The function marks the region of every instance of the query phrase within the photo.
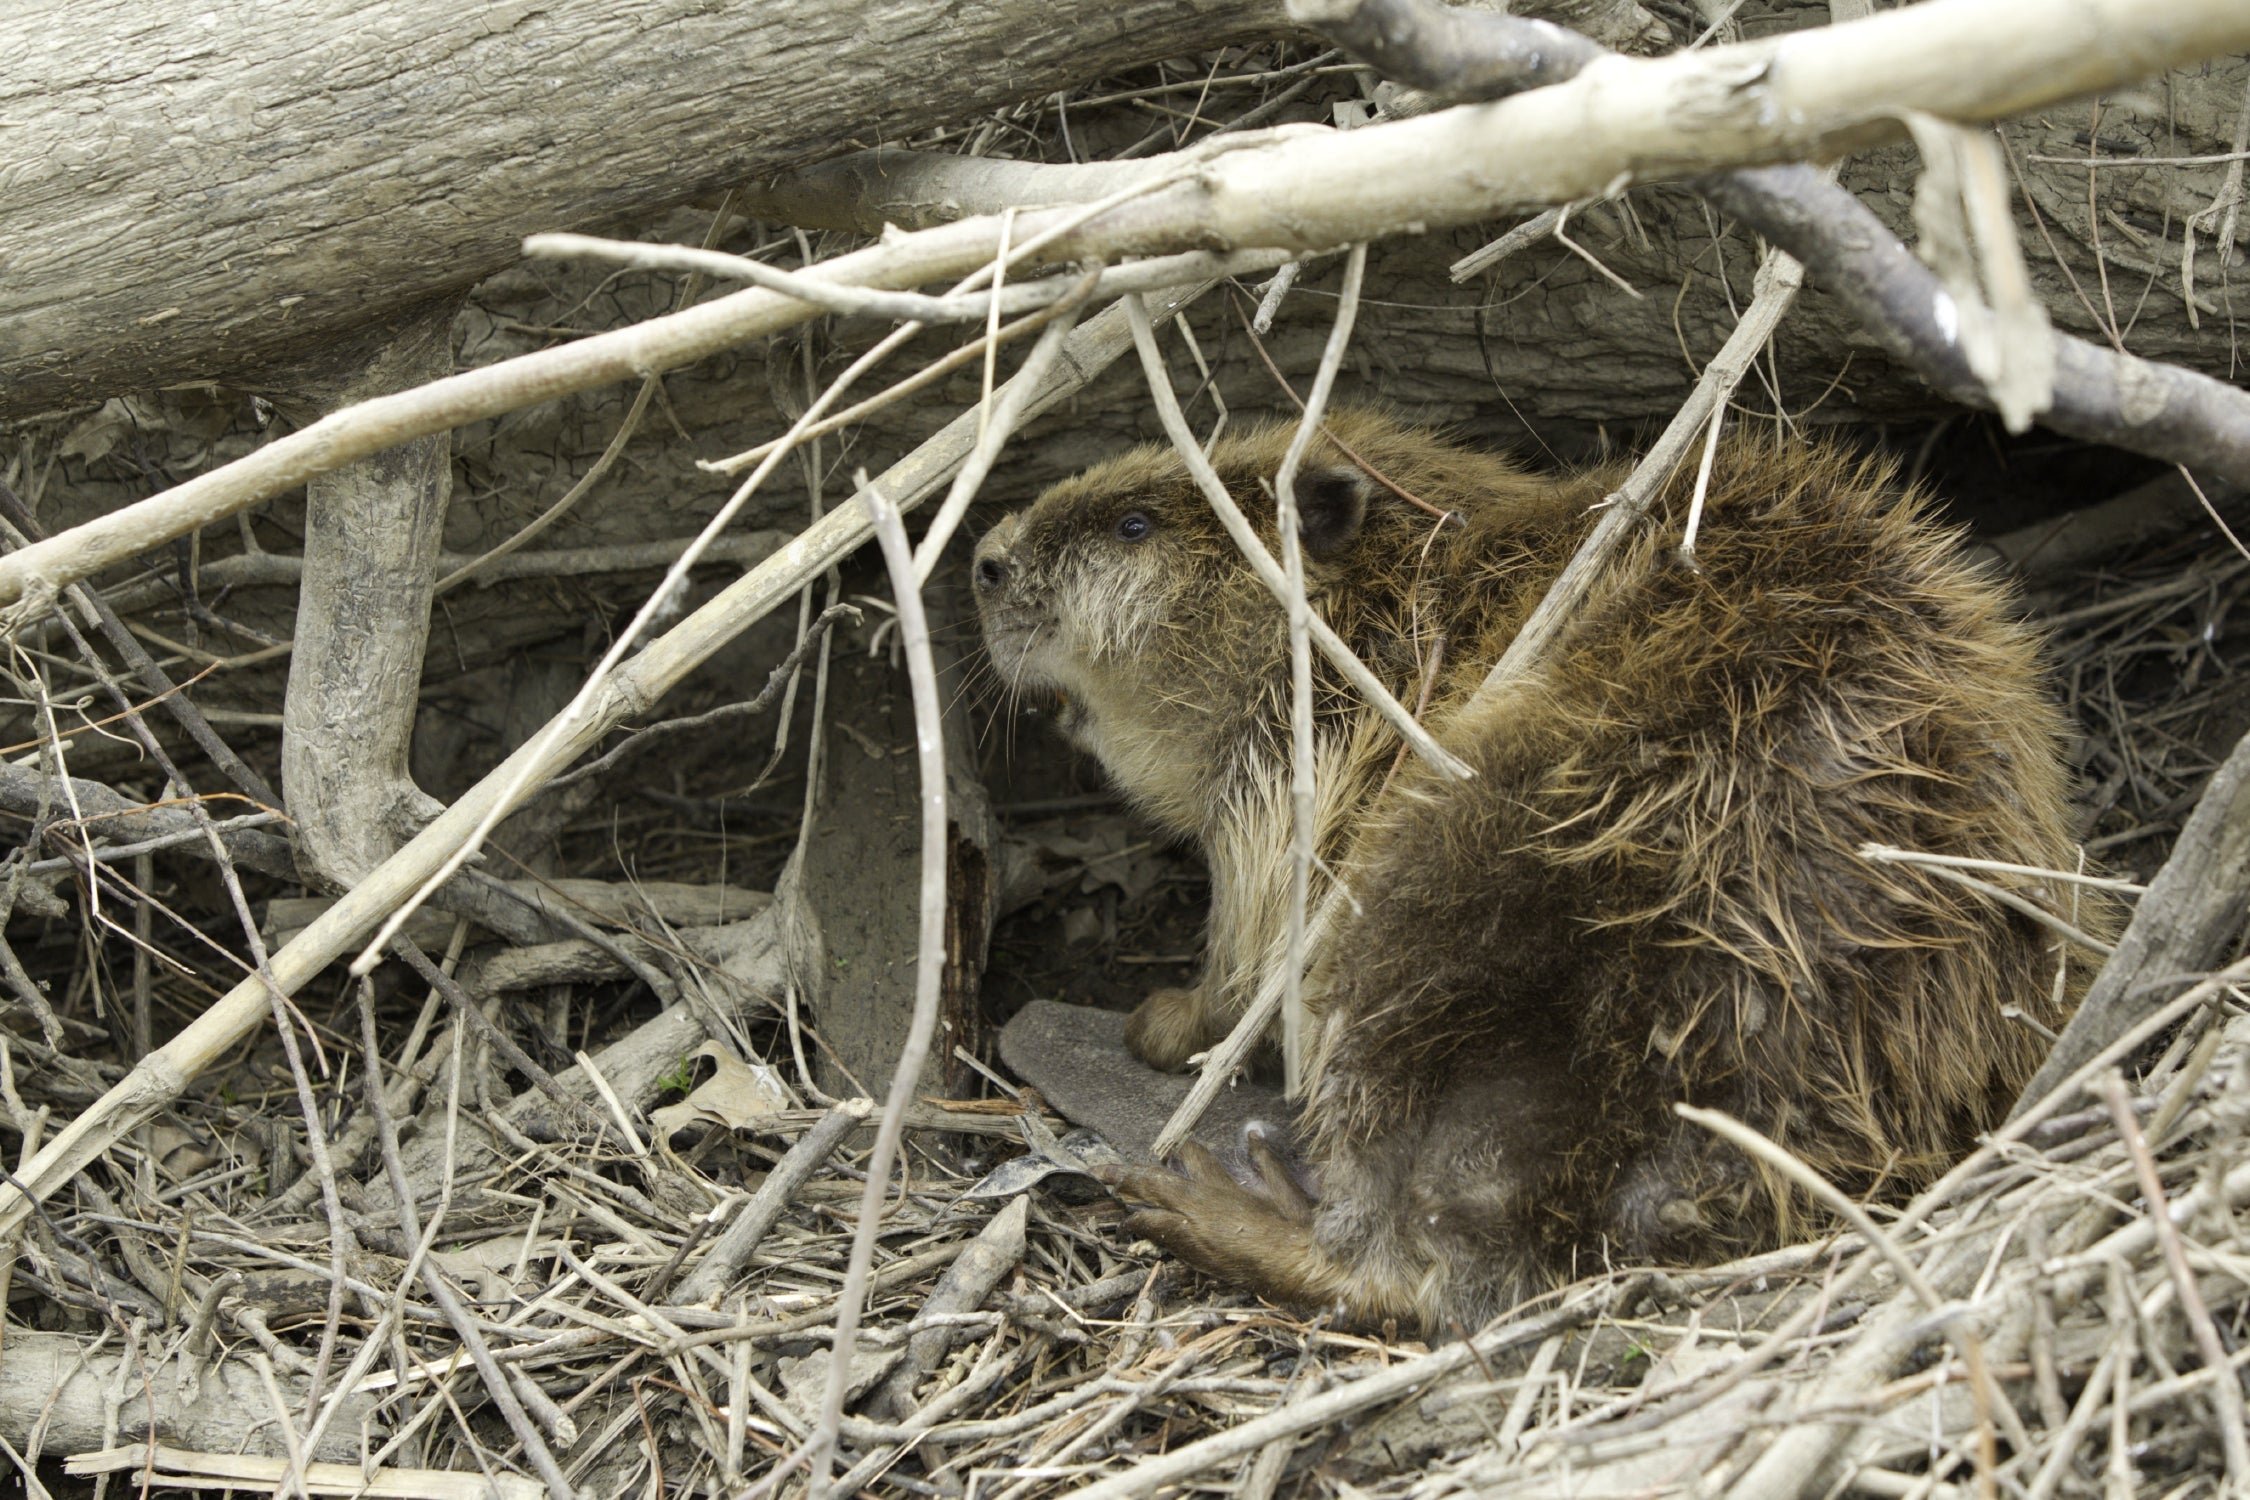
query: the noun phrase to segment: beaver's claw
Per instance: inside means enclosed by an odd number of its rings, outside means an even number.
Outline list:
[[[1284,1161],[1261,1137],[1251,1137],[1250,1156],[1258,1178],[1254,1186],[1238,1181],[1209,1149],[1192,1142],[1181,1150],[1177,1170],[1152,1166],[1103,1168],[1095,1175],[1126,1205],[1125,1229],[1158,1244],[1198,1268],[1264,1290],[1290,1279],[1287,1272],[1310,1251],[1314,1203],[1298,1186]]]

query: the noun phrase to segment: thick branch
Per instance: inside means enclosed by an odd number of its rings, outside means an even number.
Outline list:
[[[193,1383],[183,1383],[171,1369],[152,1379],[135,1353],[111,1348],[96,1352],[82,1338],[12,1326],[8,1331],[6,1361],[0,1365],[0,1435],[28,1450],[33,1431],[43,1431],[46,1454],[75,1454],[148,1439],[192,1449],[282,1456],[286,1451],[268,1394],[245,1361],[234,1358],[213,1361]],[[342,1411],[315,1452],[323,1459],[349,1461],[358,1458],[362,1424],[374,1421],[377,1403],[373,1395],[345,1395]]]
[[[1800,261],[1817,284],[1843,303],[1892,355],[1948,398],[1982,408],[1993,404],[1955,338],[1956,313],[1938,278],[1852,194],[1809,167],[1781,165],[1703,177],[1692,184],[1709,200]],[[2213,377],[2058,334],[2053,405],[2038,419],[2053,430],[2155,456],[2242,483],[2250,480],[2250,394]],[[884,221],[930,223],[957,214],[995,211],[1009,202],[1059,204],[1075,194],[1112,191],[1133,172],[1164,160],[1066,167],[974,160],[887,149],[840,159],[770,183],[758,205],[763,212],[807,212],[820,227],[875,229]],[[1400,80],[1435,91],[1509,93],[1556,73],[1574,73],[1607,54],[1575,35],[1550,57],[1540,43],[1554,28],[1518,18],[1457,12],[1435,0],[1342,0],[1319,9],[1301,3],[1296,13]],[[1490,58],[1466,57],[1455,48],[1473,43],[1497,48]]]
[[[1972,372],[1958,336],[1960,313],[1938,278],[1850,193],[1808,167],[1792,166],[1728,173],[1695,184],[1703,195],[1794,257],[1900,359],[1941,392],[1967,405],[1992,406],[1986,386]],[[1435,0],[1291,0],[1291,12],[1396,80],[1453,98],[1491,99],[1578,73],[1606,56],[1597,45],[1539,21],[1459,12]],[[2070,338],[2058,338],[2053,405],[2039,420],[2055,430],[2240,478],[2250,457],[2250,397],[2221,381]]]
[[[1991,119],[2250,44],[2250,9],[2228,0],[1934,0],[1843,26],[1649,61],[1604,56],[1568,82],[1498,101],[1336,134],[1300,132],[1201,161],[1190,177],[1109,210],[1048,246],[1051,259],[1142,255],[1220,246],[1301,252],[1478,219],[1512,207],[1568,201],[1605,192],[1622,177],[1651,180],[1706,172],[1715,167],[1839,152],[1898,134],[1900,111],[1914,108],[1962,120]],[[477,370],[340,413],[233,464],[0,561],[0,603],[48,589],[267,498],[383,447],[543,400],[684,363],[812,317],[806,303],[752,289],[634,327]],[[965,274],[990,260],[1001,225],[978,219],[921,232],[826,263],[821,274],[855,284],[898,288]],[[1064,209],[1018,216],[1015,244],[1055,226]],[[1930,56],[1976,56],[1984,65],[1956,77],[1927,67]],[[2250,482],[2250,450],[2216,468]]]
[[[1892,353],[1945,395],[1969,405],[1991,408],[1992,402],[1952,334],[1956,309],[1936,276],[1848,192],[1805,167],[1779,167],[1733,173],[1696,184],[1711,201],[1799,259],[1823,288],[1843,301]],[[2221,474],[2238,485],[2250,482],[2250,393],[2179,366],[2141,359],[2058,333],[2052,405],[2036,419],[2048,428]]]
[[[71,778],[69,800],[64,800],[41,772],[29,766],[0,763],[0,809],[27,818],[37,817],[45,798],[53,809],[76,805],[87,819],[86,833],[117,845],[179,839],[183,853],[209,855],[193,814],[179,806],[149,806],[96,781]],[[291,880],[298,877],[292,849],[288,839],[256,829],[227,829],[220,834],[229,857],[240,867]],[[223,819],[228,811],[222,803],[218,812]]]
[[[0,809],[28,819],[38,817],[44,797],[49,811],[74,804],[84,814],[86,836],[114,846],[167,846],[179,853],[207,861],[216,856],[193,811],[177,805],[150,806],[99,782],[71,777],[68,800],[34,768],[0,763]],[[518,899],[489,891],[471,881],[452,881],[432,903],[475,920],[490,930],[520,944],[546,943],[559,933],[531,902],[537,893]],[[293,881],[300,877],[293,844],[285,838],[256,828],[222,827],[216,831],[228,857],[237,867]]]
[[[413,784],[407,765],[419,694],[439,545],[451,486],[450,443],[443,433],[420,438],[319,476],[308,487],[302,581],[284,715],[282,776],[306,877],[315,884],[341,888],[378,864],[440,809]],[[323,405],[338,406],[450,373],[451,300],[421,310],[400,327],[383,350],[339,381]]]

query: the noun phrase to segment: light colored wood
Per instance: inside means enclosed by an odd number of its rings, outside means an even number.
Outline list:
[[[137,1377],[148,1367],[137,1352],[120,1350],[114,1338],[96,1349],[86,1337],[16,1326],[8,1328],[4,1358],[0,1358],[0,1436],[25,1449],[35,1427],[43,1429],[43,1451],[47,1456],[154,1436],[189,1448],[243,1448],[278,1458],[287,1451],[266,1392],[247,1360],[229,1357],[203,1366],[197,1381],[182,1381],[177,1365],[145,1383]],[[379,1435],[386,1430],[371,1398],[351,1393],[313,1456],[337,1461],[355,1456],[364,1424]],[[301,1388],[290,1382],[284,1387],[301,1400]]]
[[[1298,253],[1484,219],[1511,209],[1599,196],[1624,183],[1682,178],[1730,165],[1839,154],[1899,136],[1901,110],[1916,109],[1958,120],[1987,120],[2147,77],[2172,66],[2250,48],[2250,9],[2236,0],[1936,0],[1848,24],[1652,60],[1605,56],[1568,82],[1507,99],[1339,133],[1305,129],[1192,162],[1190,178],[1126,203],[1051,242],[1049,258],[1119,257],[1222,247]],[[753,288],[675,314],[362,404],[140,503],[0,558],[0,603],[44,600],[54,589],[391,445],[565,394],[670,368],[809,319],[815,308]],[[998,219],[978,218],[923,231],[823,264],[823,276],[895,289],[965,275],[989,261],[1003,233]],[[1017,215],[1012,236],[1018,245],[1056,226],[1067,209]],[[1931,59],[1973,59],[1974,65],[1947,71]]]
[[[317,1462],[305,1465],[300,1481],[309,1494],[368,1497],[372,1500],[542,1500],[546,1489],[535,1480],[511,1475],[385,1467],[364,1475],[353,1465]],[[140,1445],[72,1455],[65,1462],[65,1473],[76,1476],[148,1472],[157,1488],[222,1489],[257,1487],[270,1489],[281,1482],[290,1468],[286,1459],[189,1451],[158,1445],[153,1452]]]
[[[450,434],[438,432],[319,475],[308,485],[302,578],[283,713],[282,766],[299,865],[316,888],[345,887],[389,855],[442,805],[414,784],[408,763],[430,623],[434,574],[452,482]],[[447,299],[402,322],[383,346],[336,378],[310,380],[300,391],[328,410],[439,378],[451,371],[450,333],[456,303]]]

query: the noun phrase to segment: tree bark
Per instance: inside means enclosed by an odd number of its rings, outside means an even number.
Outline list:
[[[399,0],[374,12],[335,0],[181,10],[149,0],[58,0],[0,8],[0,148],[9,207],[0,234],[0,414],[26,414],[113,390],[256,375],[267,361],[479,280],[518,259],[521,238],[536,230],[621,222],[804,160],[844,141],[869,142],[1073,84],[1129,63],[1270,35],[1287,25],[1273,0],[1006,0],[962,7],[935,0],[768,0],[740,6],[693,0],[499,0],[468,15],[442,0]]]
[[[2164,865],[2138,903],[2132,920],[2042,1067],[2019,1096],[2010,1116],[2023,1114],[2151,1012],[2223,962],[2242,927],[2245,899],[2250,897],[2250,736],[2246,736],[2212,776]]]
[[[314,479],[308,484],[304,557],[282,743],[283,781],[303,872],[315,886],[346,888],[384,859],[442,808],[416,787],[406,768],[420,690],[434,579],[451,479],[449,434],[440,433],[399,445]],[[447,298],[406,317],[376,353],[322,384],[314,399],[326,411],[451,373],[450,331],[456,303]]]
[[[42,1448],[26,1452],[26,1458],[88,1452],[149,1437],[180,1448],[280,1456],[288,1451],[276,1427],[271,1396],[244,1359],[221,1359],[201,1371],[194,1387],[184,1385],[179,1368],[151,1371],[118,1368],[127,1360],[114,1346],[92,1354],[78,1337],[10,1328],[0,1378],[0,1435],[27,1451],[33,1430],[44,1427]],[[360,1457],[361,1426],[374,1415],[374,1398],[351,1394],[311,1457],[348,1462]],[[106,1408],[120,1387],[131,1394],[116,1407],[114,1429],[105,1423]]]

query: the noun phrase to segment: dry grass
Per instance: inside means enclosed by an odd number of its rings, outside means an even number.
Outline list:
[[[1031,1192],[1019,1247],[977,1181],[1065,1128],[1001,1094],[979,1109],[921,1112],[886,1211],[861,1343],[871,1389],[839,1431],[844,1488],[878,1496],[1140,1494],[1164,1480],[1241,1494],[1528,1494],[2200,1495],[2250,1483],[2210,1351],[2241,1365],[2250,1273],[2233,1209],[2250,1196],[2250,1032],[2239,991],[2227,983],[2132,1065],[2124,1108],[2084,1091],[1909,1212],[1876,1214],[1887,1248],[1850,1234],[1696,1273],[1604,1272],[1439,1349],[1302,1322],[1164,1265],[1116,1232],[1114,1207],[1080,1178],[1053,1176]],[[135,1439],[156,1407],[171,1445],[288,1454],[277,1410],[296,1420],[340,1397],[319,1454],[391,1470],[392,1494],[452,1496],[466,1473],[507,1474],[509,1496],[538,1494],[527,1434],[582,1496],[772,1493],[814,1425],[868,1140],[813,1154],[751,1256],[703,1303],[675,1302],[735,1216],[826,1112],[807,1063],[821,1044],[787,1009],[759,1011],[738,1037],[803,1109],[662,1139],[630,1101],[612,1108],[570,1063],[648,1022],[657,1008],[638,983],[557,983],[504,1007],[468,964],[459,977],[524,1050],[505,1059],[445,996],[392,974],[374,996],[372,1059],[349,991],[302,996],[297,1065],[269,1031],[52,1199],[5,1265],[0,1420],[28,1473],[58,1483],[53,1457]],[[2060,678],[2087,731],[2090,847],[2098,863],[2149,875],[2215,762],[2250,723],[2243,652],[2225,632],[2250,564],[2220,540],[2175,544],[2046,600]],[[159,892],[131,857],[92,874],[82,858],[12,991],[28,1023],[0,1049],[0,1125],[24,1151],[237,976],[242,938],[199,882]],[[1212,122],[1265,123],[1338,66],[1305,54],[1088,91],[1066,106],[1028,105],[920,145],[1111,158],[1167,150]],[[646,876],[708,881],[749,846],[776,855],[794,834],[777,821],[722,839],[687,786],[671,786],[564,842],[590,869],[630,843]],[[84,848],[61,808],[9,823],[14,873]],[[404,1230],[364,1077],[378,1070],[422,1233]],[[17,659],[23,698],[91,692],[95,680],[48,658]],[[644,921],[671,985],[722,983]],[[463,1329],[487,1349],[522,1415],[503,1421]],[[150,1478],[140,1450],[91,1482],[97,1491]],[[27,1394],[7,1381],[62,1348],[51,1381]],[[926,1367],[891,1406],[879,1394],[899,1359]],[[41,910],[40,882],[9,877],[17,912]],[[452,1313],[426,1292],[425,1258],[461,1303]],[[993,1278],[989,1296],[961,1295],[963,1262]],[[55,1028],[40,1038],[31,985],[43,980]],[[548,1102],[527,1064],[584,1102]],[[276,1483],[256,1466],[219,1467],[250,1488]],[[337,1190],[327,1210],[308,1119]],[[2158,1194],[2171,1203],[2176,1241],[2150,1218]],[[694,1082],[676,1048],[658,1070]]]

